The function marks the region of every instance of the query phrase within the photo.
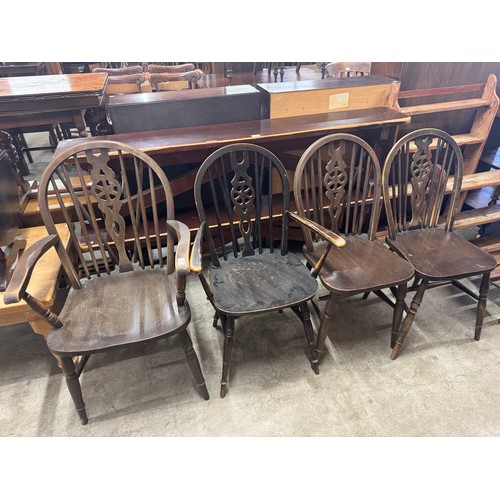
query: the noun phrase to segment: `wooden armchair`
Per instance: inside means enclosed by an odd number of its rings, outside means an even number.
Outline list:
[[[193,89],[197,88],[198,83],[204,74],[202,70],[196,69],[195,70],[178,73],[172,73],[168,72],[160,73],[151,73],[149,79],[153,91],[167,91],[172,90]]]
[[[365,76],[370,75],[371,69],[371,62],[332,62],[326,65],[325,70],[329,77],[338,78],[342,78],[358,76]]]
[[[54,247],[62,263],[70,288],[65,304],[60,314],[56,315],[46,308],[42,312],[53,327],[46,340],[52,353],[59,356],[68,387],[82,423],[86,424],[88,420],[83,400],[79,377],[91,354],[157,340],[167,336],[178,335],[190,369],[204,398],[209,398],[199,363],[187,330],[191,315],[185,295],[186,275],[189,271],[189,229],[174,219],[173,197],[169,182],[158,164],[145,154],[126,145],[110,141],[93,141],[75,146],[54,158],[45,171],[40,182],[39,197],[42,216],[49,235],[24,253],[15,269],[4,297],[5,303],[12,304],[27,298],[26,290],[35,264],[49,248]],[[76,255],[72,260],[61,243],[59,233],[49,210],[48,188],[53,189],[55,199],[59,202],[64,214],[70,204],[75,208],[78,220],[74,223],[67,219]],[[85,185],[83,198],[75,195],[69,179],[69,171],[75,171],[81,179],[88,173],[92,182]],[[72,198],[66,206],[56,180],[61,182]],[[120,165],[113,170],[108,164],[112,156]],[[77,356],[82,357],[77,366],[72,359]],[[178,248],[174,253],[175,240]]]
[[[315,371],[317,363],[314,346],[314,336],[307,303],[317,292],[317,282],[300,260],[292,253],[288,252],[288,230],[289,188],[286,171],[277,157],[263,147],[249,144],[236,144],[223,147],[212,154],[204,161],[197,174],[194,185],[195,200],[201,224],[196,236],[191,257],[191,270],[198,274],[205,292],[215,311],[214,327],[220,317],[225,337],[220,397],[226,396],[236,318],[291,308],[302,322],[310,351],[311,365]],[[202,245],[205,240],[211,262],[207,275],[202,268]],[[332,238],[332,244],[343,245],[343,239]]]
[[[152,64],[148,65],[148,71],[151,73],[184,73],[196,70],[195,64],[191,63],[184,63],[186,64],[170,65],[156,64]]]
[[[397,253],[409,261],[415,270],[416,281],[411,290],[416,292],[411,302],[409,311],[403,322],[391,355],[391,359],[396,359],[422,301],[424,293],[430,285],[451,282],[462,290],[467,291],[457,280],[468,277],[482,276],[479,295],[471,294],[478,300],[474,338],[479,341],[486,306],[489,284],[489,274],[497,265],[494,257],[452,231],[460,196],[463,170],[463,156],[455,140],[448,134],[440,130],[428,128],[414,131],[401,138],[393,147],[386,159],[383,170],[383,193],[388,225],[387,244]],[[449,178],[453,183],[451,194],[444,196]]]
[[[373,292],[394,308],[392,325],[391,344],[395,341],[404,309],[406,283],[413,277],[413,269],[410,264],[387,248],[381,241],[375,238],[381,210],[381,175],[379,161],[373,149],[363,140],[350,134],[340,133],[327,136],[316,141],[304,152],[297,165],[294,181],[294,194],[298,214],[310,221],[311,226],[303,226],[305,243],[304,254],[314,275],[318,275],[323,285],[329,292],[328,299],[323,311],[316,344],[317,355],[319,362],[323,354],[325,341],[330,329],[335,305],[340,298],[369,292]],[[315,226],[342,235],[346,242],[345,246],[339,248],[332,245],[320,232],[314,231]],[[394,304],[384,293],[383,289],[392,289],[397,298]]]

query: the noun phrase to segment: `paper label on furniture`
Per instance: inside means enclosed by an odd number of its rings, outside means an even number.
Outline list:
[[[349,94],[350,93],[346,92],[344,93],[334,94],[329,96],[329,109],[335,109],[344,108],[349,106]]]

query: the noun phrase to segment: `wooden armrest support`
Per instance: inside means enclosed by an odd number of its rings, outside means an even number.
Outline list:
[[[329,230],[320,225],[297,214],[287,211],[288,216],[300,224],[315,232],[317,234],[333,245],[340,248],[346,245],[346,240],[332,231]]]
[[[189,264],[190,254],[190,232],[187,226],[182,222],[174,220],[168,220],[166,223],[167,227],[175,232],[177,237],[177,246],[175,262],[175,266],[177,274],[190,274],[190,268]]]
[[[198,274],[202,274],[202,243],[207,222],[203,221],[200,226],[196,234],[191,253],[190,260],[190,268],[192,273]]]
[[[4,304],[10,304],[17,303],[23,298],[34,268],[39,259],[52,247],[59,242],[59,238],[57,234],[52,235],[48,235],[30,246],[24,252],[21,256],[15,268],[8,286],[4,294]]]

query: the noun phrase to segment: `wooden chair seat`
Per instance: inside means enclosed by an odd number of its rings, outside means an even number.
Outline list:
[[[410,262],[419,275],[430,281],[438,281],[477,275],[493,270],[496,265],[496,260],[492,255],[477,247],[456,233],[437,228],[425,228],[398,233],[394,240],[388,240],[389,246]]]
[[[398,285],[407,282],[413,275],[414,271],[412,266],[405,260],[390,250],[379,240],[370,240],[366,234],[344,237],[347,241],[346,246],[339,248],[332,248],[327,257],[319,274],[322,283],[328,290],[340,295],[358,294],[360,290],[367,292]],[[305,257],[312,265],[316,264],[327,247],[327,241],[319,241],[314,243],[314,252],[309,252],[304,248]],[[371,261],[374,265],[368,265]]]
[[[70,289],[64,308],[59,316],[64,326],[51,332],[46,341],[52,351],[61,355],[74,355],[89,354],[116,347],[123,347],[152,339],[175,334],[187,327],[191,317],[189,306],[179,307],[176,302],[176,283],[174,275],[168,276],[165,269],[156,268],[124,273],[116,273],[81,280],[82,289]]]
[[[303,263],[293,254],[289,253],[283,256],[276,250],[272,253],[265,249],[262,253],[247,257],[237,257],[229,256],[220,268],[210,268],[210,281],[213,292],[214,305],[223,313],[237,316],[260,313],[293,306],[308,300],[314,296],[317,291],[317,283]],[[265,282],[274,284],[272,286],[262,286]]]

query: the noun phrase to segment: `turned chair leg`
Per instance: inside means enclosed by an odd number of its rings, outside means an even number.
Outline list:
[[[391,348],[394,348],[398,334],[400,330],[404,307],[405,302],[404,301],[406,295],[407,289],[407,282],[398,286],[396,294],[396,302],[393,314],[393,319],[391,337],[391,342],[390,344]]]
[[[199,362],[197,355],[193,347],[192,341],[186,329],[178,333],[178,335],[185,353],[186,360],[191,371],[202,395],[203,399],[208,400],[210,399],[209,395],[201,368]]]
[[[291,307],[292,309],[298,317],[299,317],[303,324],[306,337],[310,352],[310,359],[311,367],[315,373],[317,373],[318,367],[318,363],[315,345],[315,338],[312,325],[309,308],[307,303],[303,303],[298,306]]]
[[[61,367],[65,377],[67,385],[82,424],[85,425],[88,423],[88,418],[85,409],[80,383],[77,376],[74,363],[72,357],[61,357]]]
[[[479,298],[476,315],[475,334],[474,338],[477,342],[480,340],[481,332],[486,309],[487,298],[489,289],[489,283],[490,273],[485,273],[482,277],[479,293]]]
[[[316,343],[316,353],[317,363],[315,373],[319,375],[319,364],[322,357],[324,353],[324,346],[329,329],[330,323],[332,316],[335,304],[335,297],[331,292],[324,309],[323,314],[318,331]]]
[[[229,369],[231,361],[233,341],[234,331],[234,325],[235,321],[233,316],[227,316],[224,326],[224,335],[225,339],[224,341],[223,362],[223,366],[221,382],[220,395],[221,399],[225,397],[227,390],[228,377]]]
[[[411,302],[409,311],[406,316],[404,320],[399,334],[396,340],[396,342],[391,353],[391,359],[394,360],[396,359],[398,355],[405,338],[409,331],[413,322],[415,315],[419,308],[421,304],[424,293],[427,287],[428,283],[427,281],[423,280],[420,284]]]

